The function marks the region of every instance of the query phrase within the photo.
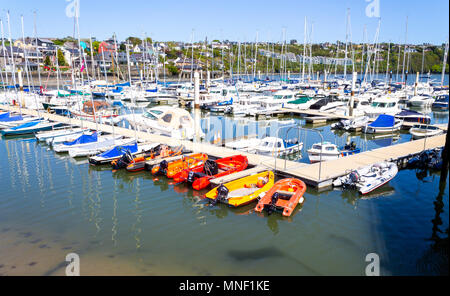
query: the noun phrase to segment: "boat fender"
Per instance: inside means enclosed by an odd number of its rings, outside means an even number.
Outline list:
[[[304,197],[300,197],[299,202],[299,204],[302,204],[304,201]]]

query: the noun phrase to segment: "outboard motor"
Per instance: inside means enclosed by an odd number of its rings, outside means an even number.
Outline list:
[[[217,202],[220,201],[226,200],[227,197],[229,192],[229,189],[222,184],[217,189],[217,195],[216,199],[211,202],[213,204],[211,205],[216,205]]]
[[[204,170],[206,174],[212,176],[218,174],[218,166],[216,162],[212,160],[206,160],[204,166]]]
[[[276,209],[276,204],[279,198],[279,196],[278,192],[276,192],[272,195],[271,202],[271,203],[267,205],[267,209],[268,215],[271,215]]]
[[[195,180],[196,175],[194,171],[189,171],[187,181],[189,183],[193,183]]]
[[[112,169],[115,170],[116,170],[127,167],[131,162],[133,158],[129,150],[127,150],[127,152],[122,155],[116,162],[112,162]]]
[[[163,160],[159,165],[159,169],[157,173],[158,174],[166,175],[167,174],[168,162],[165,160]]]

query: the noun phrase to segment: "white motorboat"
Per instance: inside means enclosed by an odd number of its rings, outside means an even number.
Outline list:
[[[388,96],[382,96],[384,97],[380,97],[373,100],[371,105],[364,110],[365,114],[370,117],[374,118],[381,114],[394,115],[398,114],[401,110],[398,103],[398,99]]]
[[[10,135],[20,135],[33,134],[37,132],[48,130],[50,130],[61,125],[61,123],[53,122],[45,120],[34,120],[36,121],[31,121],[11,128],[0,130],[0,133],[5,136]]]
[[[361,116],[353,119],[345,119],[340,121],[340,122],[332,124],[331,127],[333,129],[342,129],[348,131],[354,131],[359,130],[366,126],[369,122],[369,117],[365,116]]]
[[[310,162],[313,163],[324,161],[333,160],[350,155],[356,154],[361,152],[360,148],[357,148],[355,143],[353,142],[345,146],[340,149],[336,145],[329,142],[319,143],[313,144],[311,148],[307,150]]]
[[[36,133],[35,136],[38,141],[42,141],[42,142],[53,139],[53,138],[63,136],[75,134],[81,132],[82,132],[87,129],[77,128],[73,128],[63,127],[65,128],[55,129],[51,131],[45,131]]]
[[[121,139],[121,137],[113,137],[106,140],[106,136],[102,141],[98,141],[93,143],[87,144],[81,147],[73,147],[68,150],[69,155],[74,158],[77,157],[83,157],[88,156],[95,155],[102,152],[107,150],[115,146],[125,145],[129,145],[135,142],[135,139]]]
[[[63,152],[67,152],[71,149],[76,148],[82,148],[87,146],[93,143],[97,143],[116,139],[120,139],[124,136],[114,136],[110,135],[106,136],[101,136],[94,132],[94,133],[90,135],[88,134],[84,134],[80,136],[76,139],[70,142],[64,142],[60,144],[53,145],[53,149],[54,151],[59,153]]]
[[[417,139],[434,136],[439,135],[444,133],[444,131],[436,126],[423,124],[415,124],[409,131],[413,138],[413,139]]]
[[[225,147],[232,149],[237,150],[248,152],[254,152],[261,141],[261,139],[256,138],[253,138],[249,139],[243,139],[236,141],[225,143]]]
[[[66,142],[71,142],[79,138],[80,136],[85,135],[91,135],[96,132],[93,132],[87,129],[86,129],[73,133],[67,135],[63,135],[51,138],[46,139],[45,141],[47,144],[48,145],[52,146],[60,144]],[[102,132],[98,132],[98,135],[102,134],[100,133]]]
[[[396,164],[391,162],[382,162],[353,171],[347,175],[339,178],[333,181],[333,186],[337,187],[342,186],[348,188],[356,188],[362,195],[369,193],[374,190],[389,182],[395,177],[398,172],[398,168]]]
[[[130,123],[130,125],[141,131],[146,131],[156,133],[167,136],[173,137],[177,139],[193,139],[196,134],[196,127],[193,119],[189,113],[185,110],[180,108],[165,106],[157,106],[159,107],[148,108],[144,114],[126,115],[122,117]],[[200,137],[204,137],[204,133],[199,128],[198,132]]]
[[[256,146],[256,153],[264,155],[278,156],[282,156],[292,154],[301,151],[303,147],[303,143],[298,141],[298,139],[283,140],[283,139],[276,137],[267,137],[262,139],[258,146]]]
[[[393,133],[391,132],[400,130],[403,121],[394,117],[390,115],[380,114],[375,121],[367,125],[361,130],[365,133],[373,134],[376,133]]]
[[[432,105],[435,101],[435,100],[432,96],[428,95],[418,95],[411,97],[408,102],[409,105],[417,107],[427,107],[432,106]]]

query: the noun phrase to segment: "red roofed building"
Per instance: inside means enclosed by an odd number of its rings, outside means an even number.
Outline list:
[[[104,41],[99,44],[99,48],[98,52],[100,53],[105,52],[115,52],[116,50],[116,46],[113,44],[108,43]]]

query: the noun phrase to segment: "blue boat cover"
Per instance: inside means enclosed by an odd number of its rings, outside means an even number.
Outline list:
[[[219,106],[232,105],[233,103],[233,98],[229,99],[231,100],[225,101],[223,101],[216,104]]]
[[[368,125],[371,127],[393,127],[395,122],[395,117],[390,115],[382,114],[380,115],[379,115],[375,121]]]
[[[17,121],[23,120],[23,117],[21,115],[17,115],[17,116],[8,117],[4,118],[0,118],[1,123],[2,122],[6,122]]]
[[[65,145],[70,146],[78,144],[83,144],[88,143],[97,142],[97,133],[95,132],[91,135],[86,135],[84,134],[72,141],[62,143]]]
[[[40,123],[40,121],[30,121],[32,122],[28,122],[18,126],[11,128],[11,130],[18,130],[26,128],[32,127]]]
[[[138,146],[136,142],[134,144],[128,145],[117,146],[108,151],[105,152],[98,155],[96,156],[101,157],[102,157],[107,159],[121,156],[127,152],[128,150],[130,153],[134,153],[137,152],[138,148]]]
[[[9,112],[5,112],[7,113],[0,114],[0,119],[7,118],[11,117],[10,116],[10,113]]]

